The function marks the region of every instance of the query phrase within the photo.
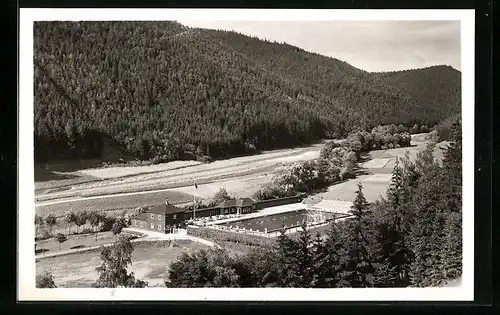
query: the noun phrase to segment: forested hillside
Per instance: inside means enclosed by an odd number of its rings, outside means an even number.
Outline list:
[[[57,158],[102,157],[102,136],[112,138],[139,159],[152,159],[156,162],[205,157],[218,158],[250,153],[265,149],[295,146],[326,137],[341,137],[357,129],[368,130],[379,124],[425,124],[431,126],[460,110],[460,74],[438,66],[431,71],[415,70],[403,74],[372,74],[355,68],[338,60],[307,52],[291,45],[268,42],[231,32],[187,28],[175,22],[37,22],[34,27],[35,149],[36,160],[41,161]],[[443,93],[427,93],[437,81]]]
[[[461,72],[449,66],[433,66],[429,68],[381,73],[376,74],[384,82],[401,89],[409,94],[417,100],[423,103],[432,104],[440,105],[440,112],[444,115],[444,119],[460,113],[461,95]]]

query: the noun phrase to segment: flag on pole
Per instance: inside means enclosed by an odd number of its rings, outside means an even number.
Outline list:
[[[195,217],[196,215],[196,197],[197,196],[193,195],[193,220],[197,217]],[[196,183],[196,181],[194,181],[194,186],[196,190],[198,187]]]

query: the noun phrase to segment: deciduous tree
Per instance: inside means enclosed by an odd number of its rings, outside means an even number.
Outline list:
[[[99,277],[96,283],[96,286],[102,288],[131,287],[143,287],[147,286],[147,282],[136,279],[133,272],[128,274],[127,267],[132,264],[132,253],[134,249],[129,239],[124,236],[120,236],[116,242],[111,246],[107,247],[101,247],[101,253],[100,255],[102,262],[100,266],[95,269],[99,272]]]
[[[56,284],[55,284],[53,276],[51,272],[47,271],[43,272],[45,273],[36,276],[36,287],[39,288],[57,288]]]
[[[59,242],[60,248],[61,251],[62,242],[63,243],[67,241],[67,237],[63,234],[62,233],[58,233],[55,237],[55,239]]]
[[[45,217],[45,222],[49,228],[50,234],[52,234],[53,227],[55,226],[57,222],[57,218],[54,214],[50,213]]]

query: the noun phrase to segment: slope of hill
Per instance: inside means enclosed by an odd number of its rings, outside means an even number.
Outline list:
[[[426,79],[420,79],[420,73],[405,76],[406,85],[379,74],[371,74],[334,59],[311,53],[289,45],[268,42],[231,32],[191,29],[174,22],[37,22],[34,27],[35,71],[35,150],[37,161],[55,158],[96,157],[102,156],[102,135],[109,136],[138,158],[161,161],[209,156],[217,158],[275,148],[295,146],[325,137],[340,137],[353,130],[370,128],[379,124],[399,123],[410,125],[415,123],[432,125],[443,119],[451,111],[458,111],[461,106],[445,95],[427,99],[418,96],[420,91],[427,91]],[[446,84],[459,86],[445,90],[461,89],[452,75]],[[411,88],[411,81],[416,81],[416,88]]]
[[[423,104],[433,104],[440,107],[440,112],[444,115],[443,119],[454,115],[460,112],[461,96],[461,72],[449,66],[431,66],[431,67],[419,69],[393,72],[378,73],[374,74],[382,81],[404,91]]]

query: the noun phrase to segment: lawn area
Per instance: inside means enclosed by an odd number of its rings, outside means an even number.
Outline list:
[[[53,165],[40,163],[35,163],[34,168],[35,192],[51,189],[99,180],[99,178],[90,175],[79,173],[75,167],[65,166],[61,163],[57,163]],[[81,168],[85,165],[78,164]],[[68,165],[71,163],[65,163]]]
[[[148,281],[149,286],[164,286],[164,280],[168,275],[169,264],[177,258],[182,252],[192,252],[204,248],[208,248],[208,246],[187,240],[175,240],[175,246],[170,246],[171,241],[141,242],[133,243],[134,247],[134,251],[132,254],[132,265],[129,270],[134,272],[137,278]],[[95,268],[99,266],[101,262],[99,255],[99,250],[94,250],[86,252],[40,259],[36,262],[36,271],[38,275],[46,271],[51,271],[54,277],[54,281],[58,287],[75,288],[89,287],[98,279],[98,274]]]
[[[72,211],[74,212],[83,210],[90,211],[94,210],[101,211],[113,211],[134,209],[141,206],[155,206],[164,203],[167,197],[171,203],[176,204],[184,203],[193,201],[193,196],[179,191],[162,191],[164,192],[159,192],[140,194],[119,196],[102,198],[90,199],[73,201],[43,205],[37,205],[35,210],[37,214],[44,216],[49,213],[53,213],[57,216],[62,216],[67,211]]]
[[[80,173],[97,178],[103,179],[112,178],[116,178],[135,175],[139,175],[159,172],[173,170],[192,166],[201,165],[201,162],[192,160],[186,161],[175,161],[153,165],[133,166],[119,166],[113,167],[86,169],[80,171]]]
[[[36,242],[37,246],[37,251],[47,253],[51,253],[56,252],[61,250],[63,251],[68,250],[74,248],[78,248],[82,247],[85,248],[89,247],[98,246],[111,243],[115,241],[115,238],[112,232],[98,232],[96,241],[96,234],[87,234],[71,235],[67,236],[68,240],[60,245],[58,241],[54,238],[44,239],[46,240],[40,240]]]
[[[325,199],[347,201],[353,201],[355,197],[355,193],[357,189],[357,183],[361,182],[363,186],[363,192],[366,199],[370,202],[377,200],[381,196],[385,197],[387,189],[390,183],[393,169],[395,165],[396,157],[401,158],[408,152],[411,160],[415,160],[417,153],[425,149],[427,141],[425,138],[426,134],[412,135],[412,146],[408,147],[382,150],[378,150],[370,151],[367,155],[367,161],[359,164],[366,171],[368,171],[368,175],[361,175],[354,179],[328,186],[328,191],[316,195]],[[443,151],[449,143],[444,141],[437,144],[434,153],[435,159],[439,161],[443,158]]]
[[[391,173],[385,174],[362,175],[353,180],[349,180],[329,187],[327,192],[317,194],[324,199],[346,201],[353,201],[356,195],[357,185],[360,182],[363,186],[363,192],[368,202],[372,202],[376,200],[381,196],[385,196],[389,184],[391,179]]]

